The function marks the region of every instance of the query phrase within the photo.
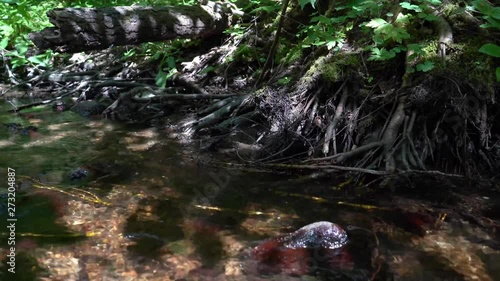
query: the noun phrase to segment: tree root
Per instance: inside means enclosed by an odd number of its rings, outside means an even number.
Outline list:
[[[427,175],[447,177],[456,178],[465,178],[463,175],[447,173],[442,172],[433,170],[424,171],[418,170],[403,170],[385,171],[369,169],[355,167],[351,167],[335,165],[304,165],[282,164],[259,164],[258,167],[275,168],[293,170],[333,170],[346,171],[360,173],[385,176],[386,175],[403,175],[407,176],[413,174]]]
[[[435,23],[435,27],[439,36],[439,56],[440,56],[443,63],[444,64],[445,62],[447,46],[448,48],[453,42],[453,34],[452,29],[449,23],[442,17],[440,12],[433,8],[431,8],[432,12],[432,14],[436,16],[438,18],[433,22]]]
[[[337,92],[337,94],[341,90],[343,90],[343,93],[337,106],[333,119],[328,126],[325,134],[325,138],[323,146],[323,153],[328,156],[329,150],[329,145],[331,140],[333,140],[333,144],[334,154],[338,153],[337,152],[336,143],[336,126],[340,118],[343,113],[345,106],[345,104],[348,94],[347,88],[345,86],[346,82],[344,82]]]
[[[404,110],[404,106],[406,98],[405,96],[398,98],[398,104],[394,113],[391,118],[391,120],[388,124],[387,128],[384,133],[381,140],[384,146],[384,154],[386,166],[385,169],[388,171],[393,171],[396,169],[396,165],[393,153],[391,153],[391,149],[393,146],[398,135],[400,127],[404,120],[405,116]]]
[[[336,154],[331,156],[306,160],[306,162],[316,162],[320,161],[333,160],[334,163],[340,163],[346,161],[346,160],[358,155],[379,147],[383,145],[384,145],[384,143],[379,141],[380,142],[375,142],[361,146],[350,151],[343,153]]]
[[[222,107],[233,101],[234,97],[228,97],[230,98],[226,98],[214,103],[205,109],[201,111],[200,111],[196,114],[200,116],[204,115],[209,114]]]
[[[258,111],[254,110],[251,111],[243,114],[232,118],[230,118],[222,122],[213,128],[221,131],[227,131],[231,128],[234,128],[239,127],[251,122],[259,115]]]
[[[232,101],[213,112],[195,121],[190,122],[184,125],[195,125],[194,130],[197,131],[212,125],[220,121],[225,117],[229,115],[243,103],[250,95],[244,95],[234,98]]]

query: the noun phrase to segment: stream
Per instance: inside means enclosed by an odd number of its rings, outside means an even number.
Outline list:
[[[454,193],[441,193],[439,187],[430,185],[426,191],[410,187],[399,192],[382,191],[374,185],[366,189],[367,180],[355,179],[349,182],[311,178],[300,174],[278,174],[267,171],[229,168],[221,163],[228,161],[224,155],[199,154],[194,144],[184,144],[172,139],[165,129],[147,126],[123,124],[100,118],[84,118],[71,111],[54,112],[48,107],[36,107],[17,115],[8,112],[10,104],[0,103],[0,189],[0,260],[0,280],[300,280],[492,280],[500,280],[500,248],[499,243],[500,197],[498,192],[462,196]],[[350,225],[365,229],[367,240],[376,235],[377,268],[369,274],[353,274],[357,265],[353,261],[373,254],[355,247],[343,258],[354,257],[348,261],[339,260],[342,270],[335,272],[326,268],[309,273],[310,266],[295,265],[305,272],[281,270],[260,271],[253,260],[251,249],[270,238],[294,231],[303,226],[318,221],[331,221],[346,228]],[[15,273],[9,272],[9,208],[7,200],[9,168],[15,171],[16,190],[15,197]],[[482,214],[471,213],[472,218],[440,208],[440,203],[449,201],[466,202],[468,206],[488,206]],[[222,165],[207,165],[206,159],[217,159]],[[347,262],[355,265],[345,272]],[[410,192],[422,196],[409,196]]]

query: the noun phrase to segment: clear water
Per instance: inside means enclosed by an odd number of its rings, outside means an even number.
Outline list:
[[[84,119],[70,112],[55,113],[43,108],[31,109],[29,119],[4,112],[9,108],[9,104],[0,104],[0,123],[19,123],[24,126],[33,125],[38,127],[38,133],[29,135],[16,134],[0,125],[0,153],[1,193],[5,195],[7,168],[15,168],[17,181],[21,183],[16,195],[16,274],[9,273],[5,258],[9,252],[6,227],[7,221],[6,198],[2,197],[0,258],[3,259],[0,280],[326,280],[324,276],[299,276],[283,273],[263,274],[252,269],[250,249],[269,238],[290,232],[315,221],[331,221],[343,226],[354,225],[376,232],[383,265],[375,276],[375,280],[500,280],[500,251],[495,233],[463,220],[445,219],[439,229],[422,236],[408,228],[399,218],[401,211],[381,208],[372,209],[342,202],[359,203],[355,196],[338,182],[304,179],[299,175],[278,175],[262,171],[244,171],[204,165],[202,159],[223,159],[220,155],[200,155],[190,146],[171,140],[163,130],[141,126],[118,124],[104,119]],[[91,174],[83,180],[69,181],[69,174],[81,166]],[[498,225],[498,215],[493,208],[489,218]],[[353,256],[370,255],[362,252],[352,252]],[[344,280],[338,274],[328,277]],[[381,201],[372,201],[373,205],[383,205]]]

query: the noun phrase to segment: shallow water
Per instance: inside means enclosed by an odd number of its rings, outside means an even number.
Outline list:
[[[30,110],[28,118],[6,113],[9,104],[0,104],[0,123],[19,123],[23,126],[36,125],[39,131],[25,134],[13,132],[0,125],[0,173],[5,176],[9,167],[15,170],[19,187],[16,193],[16,274],[10,273],[6,264],[8,232],[2,232],[1,256],[3,263],[0,280],[326,280],[366,280],[372,277],[356,277],[349,273],[318,274],[311,276],[282,272],[264,273],[255,269],[250,249],[269,238],[289,232],[316,221],[331,221],[343,226],[353,225],[369,230],[377,235],[381,266],[373,277],[377,280],[500,280],[500,251],[495,233],[468,221],[452,217],[444,218],[437,228],[420,234],[420,217],[415,217],[411,207],[414,203],[419,214],[418,202],[408,201],[408,212],[388,207],[379,198],[362,202],[341,182],[304,179],[299,175],[278,175],[260,171],[249,172],[205,165],[203,159],[222,159],[221,155],[199,155],[191,145],[183,145],[168,138],[165,130],[143,126],[119,124],[103,119],[85,119],[71,112],[55,113],[42,107]],[[2,197],[0,227],[5,231],[7,222],[6,198]],[[77,168],[85,169],[89,175],[81,180],[69,180],[69,175]],[[354,247],[350,256],[361,257],[370,255]],[[499,216],[493,207],[489,217],[494,220]],[[4,195],[8,186],[3,184],[0,191]],[[484,197],[484,203],[489,204],[493,198]]]

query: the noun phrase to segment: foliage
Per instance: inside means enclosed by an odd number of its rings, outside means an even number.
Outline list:
[[[328,18],[324,16],[316,16],[311,19],[311,23],[316,23],[316,24],[305,27],[300,35],[306,34],[306,37],[302,45],[303,48],[307,48],[313,46],[320,46],[325,45],[329,50],[334,48],[339,49],[342,47],[346,36],[345,32],[336,25],[338,18]]]
[[[409,39],[410,35],[404,27],[398,27],[397,25],[389,23],[383,19],[379,18],[374,18],[365,25],[374,29],[374,33],[373,40],[377,45],[382,45],[388,42],[394,42],[401,43],[405,39]],[[396,23],[406,21],[408,17],[405,16],[397,18]]]
[[[311,8],[315,8],[315,6],[316,0],[299,0],[299,3],[302,9],[304,9],[304,7],[308,4],[309,4],[313,7]]]
[[[373,18],[364,25],[373,29],[373,41],[376,45],[369,47],[371,54],[370,60],[386,60],[394,58],[400,52],[411,50],[414,54],[407,59],[412,60],[419,56],[423,57],[427,54],[422,51],[422,44],[411,43],[412,36],[407,27],[420,20],[429,21],[433,21],[438,18],[431,13],[430,5],[435,5],[440,4],[439,0],[431,1],[418,1],[419,5],[413,4],[409,2],[402,2],[398,4],[403,8],[402,12],[396,15],[389,13],[388,16],[395,17],[393,21],[389,22],[381,18]],[[434,63],[428,60],[426,60],[416,65],[415,69],[411,67],[408,70],[409,73],[416,71],[428,72],[434,68]],[[390,49],[386,49],[386,46],[394,45],[394,43],[398,44]]]
[[[292,81],[291,77],[287,76],[286,76],[282,78],[277,81],[278,85],[285,86],[289,84],[291,81],[292,83]]]
[[[8,4],[3,1],[0,2],[0,14],[2,15],[0,18],[0,35],[1,33],[0,49],[13,48],[15,44],[19,44],[21,40],[27,42],[26,37],[27,33],[36,30],[41,29],[50,25],[48,19],[45,15],[46,11],[50,10],[56,2],[52,3],[29,0],[10,0]]]
[[[28,33],[41,30],[51,25],[46,15],[46,12],[55,8],[72,7],[102,7],[138,5],[179,5],[178,1],[170,0],[146,0],[142,1],[126,0],[106,0],[102,1],[94,0],[68,0],[64,1],[54,0],[43,1],[27,0],[0,0],[0,50],[3,50],[6,56],[10,57],[9,65],[14,69],[26,66],[44,67],[50,67],[54,54],[51,50],[32,56],[27,56],[29,49],[33,48],[33,44],[27,37]],[[197,4],[196,0],[184,0],[182,4],[191,5]],[[129,53],[124,54],[124,57],[130,57],[136,54],[131,50]],[[142,51],[147,53],[147,47]]]
[[[488,44],[484,44],[479,50],[479,52],[495,57],[500,58],[500,46],[490,43],[486,43]]]
[[[415,35],[411,34],[409,27],[421,21],[433,21],[437,18],[432,12],[431,6],[441,4],[441,0],[427,0],[407,1],[399,3],[400,9],[397,9],[393,1],[384,1],[357,0],[340,2],[335,6],[333,15],[321,15],[317,13],[312,17],[308,26],[304,26],[298,36],[303,38],[302,48],[325,46],[330,50],[340,50],[343,46],[349,32],[358,26],[367,34],[373,43],[365,48],[371,54],[369,60],[378,61],[393,59],[400,53],[409,50],[415,51],[413,59],[417,56],[425,57],[426,53],[422,51],[421,45],[413,42]],[[426,59],[415,66],[414,70],[426,72],[434,68],[434,63]],[[304,0],[300,2],[302,9],[309,3],[314,8],[315,0]],[[395,15],[391,12],[384,13],[387,9],[397,11],[402,10]]]
[[[481,25],[482,28],[491,28],[500,29],[500,7],[493,7],[487,2],[483,0],[477,0],[472,2],[473,6],[480,12],[483,14],[483,18],[487,23]],[[482,46],[479,50],[479,52],[486,54],[493,57],[500,57],[500,46],[492,43],[487,43]],[[497,82],[500,82],[500,67],[496,67],[496,78]]]
[[[177,68],[177,63],[181,55],[181,50],[186,49],[192,46],[200,43],[196,40],[186,39],[177,39],[172,41],[167,45],[163,43],[147,43],[142,45],[142,47],[138,47],[138,53],[150,58],[154,61],[159,61],[158,66],[158,71],[155,80],[157,86],[164,88],[169,78],[173,77],[178,71]]]
[[[254,0],[250,1],[247,7],[243,7],[244,10],[249,9],[251,9],[250,14],[274,13],[276,13],[280,10],[280,6],[278,2],[270,0]]]
[[[441,0],[408,0],[404,1],[378,0],[338,0],[327,13],[317,11],[310,19],[309,24],[304,24],[296,35],[300,43],[281,51],[279,61],[288,63],[300,57],[303,49],[325,47],[329,50],[340,51],[345,44],[350,32],[354,30],[361,30],[369,42],[361,40],[359,41],[369,45],[360,46],[370,53],[369,60],[374,61],[390,60],[409,50],[413,51],[413,58],[417,63],[410,71],[429,71],[435,66],[421,39],[417,37],[418,28],[413,28],[425,22],[431,22],[437,19],[433,12],[433,8],[443,4]],[[96,7],[138,5],[196,5],[199,1],[193,0],[176,1],[172,0],[106,0],[102,1],[92,0],[50,0],[46,1],[22,0],[0,0],[0,47],[10,59],[9,64],[13,69],[25,66],[50,67],[54,53],[47,52],[32,56],[26,56],[33,44],[26,38],[29,32],[40,30],[51,25],[45,15],[49,9],[65,7]],[[151,57],[159,62],[158,74],[156,78],[157,85],[164,86],[167,79],[177,71],[176,65],[180,56],[180,50],[187,41],[166,47],[163,43],[145,44],[139,48],[133,48],[123,54],[123,59],[142,55]],[[255,16],[268,14],[274,17],[280,10],[282,2],[273,0],[255,0],[243,1],[229,0],[229,2],[239,4],[244,3],[245,7],[238,7]],[[475,0],[470,3],[474,9],[480,12],[485,23],[480,27],[500,29],[500,8],[492,6],[487,0]],[[236,58],[248,62],[261,62],[262,54],[251,47],[240,46],[235,54]],[[488,42],[479,49],[479,52],[498,58],[500,52],[500,47],[493,42]],[[225,33],[240,38],[248,31],[248,27],[235,23]],[[302,9],[317,9],[320,1],[314,0],[299,0],[298,3]],[[500,82],[500,69],[497,69],[497,78]]]
[[[487,23],[481,25],[481,27],[486,28],[495,28],[500,29],[500,7],[495,7],[490,5],[487,1],[483,0],[476,0],[472,2],[473,6],[480,12],[483,14],[483,18]]]

